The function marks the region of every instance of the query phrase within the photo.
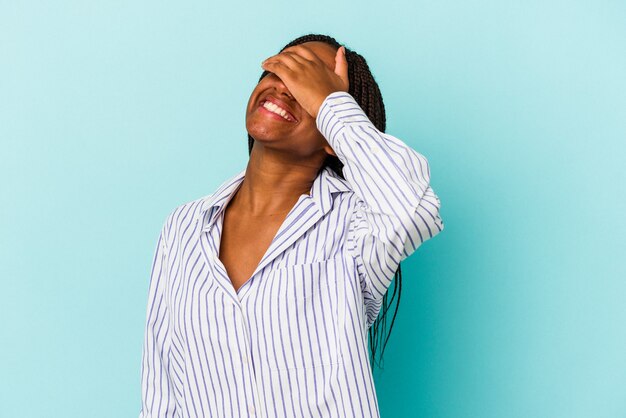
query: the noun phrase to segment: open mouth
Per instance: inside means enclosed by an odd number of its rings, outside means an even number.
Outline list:
[[[259,106],[263,112],[275,117],[277,119],[283,120],[289,122],[297,122],[296,118],[287,110],[270,100],[262,100]]]

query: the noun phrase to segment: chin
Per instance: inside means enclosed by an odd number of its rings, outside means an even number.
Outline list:
[[[277,138],[274,137],[270,134],[264,129],[260,127],[255,128],[257,129],[248,129],[248,134],[254,138],[254,140],[259,142],[266,143],[272,143],[277,141]]]

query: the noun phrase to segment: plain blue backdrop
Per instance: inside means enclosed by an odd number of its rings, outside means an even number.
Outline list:
[[[375,373],[382,417],[601,418],[626,417],[626,292],[624,167],[626,144],[626,4],[622,1],[403,1],[233,2],[66,1],[0,1],[0,208],[0,417],[135,417],[140,410],[140,367],[150,265],[162,222],[174,207],[213,192],[222,181],[244,168],[248,158],[244,110],[261,71],[260,63],[298,35],[326,33],[365,56],[382,91],[387,111],[387,131],[427,156],[446,229],[403,263],[404,284],[400,309],[385,356],[384,370]]]

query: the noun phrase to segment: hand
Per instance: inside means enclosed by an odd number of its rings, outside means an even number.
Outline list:
[[[332,71],[323,60],[308,47],[298,44],[280,53],[270,57],[261,64],[262,68],[277,75],[289,90],[294,98],[302,107],[308,113],[314,118],[316,118],[320,107],[326,97],[331,93],[337,91],[348,91],[349,86],[347,61],[344,54],[345,47],[340,47],[335,56],[335,67]]]

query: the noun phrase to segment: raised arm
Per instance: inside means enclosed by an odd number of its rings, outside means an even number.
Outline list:
[[[394,136],[381,132],[376,128],[356,101],[348,92],[336,91],[325,98],[316,117],[317,128],[327,140],[343,164],[343,175],[353,188],[357,201],[350,223],[348,235],[348,249],[356,261],[367,309],[367,326],[371,325],[377,317],[383,298],[401,261],[413,253],[423,242],[441,232],[444,226],[439,213],[440,201],[430,186],[430,171],[427,159]]]

